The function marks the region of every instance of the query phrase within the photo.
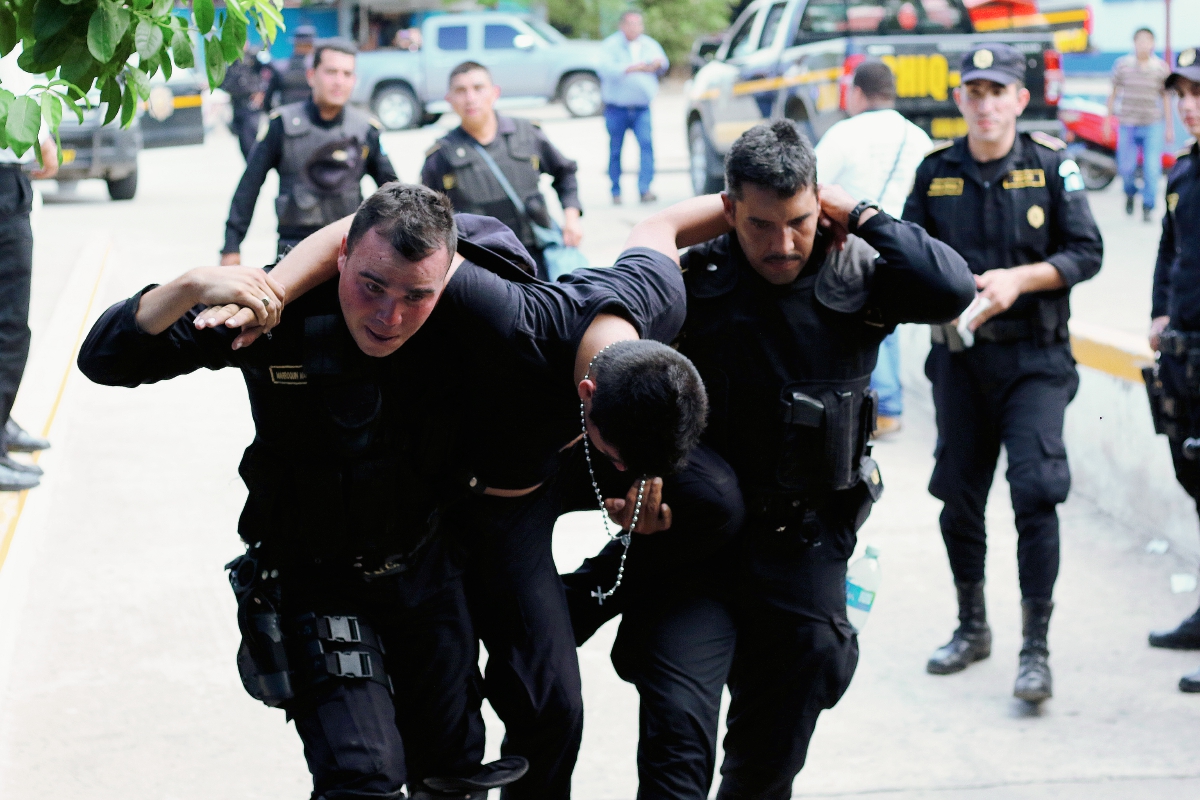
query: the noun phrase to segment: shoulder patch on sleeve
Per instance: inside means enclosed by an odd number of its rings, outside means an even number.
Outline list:
[[[382,123],[374,116],[370,116],[368,120],[369,124],[376,129],[382,131],[383,129]]]
[[[951,147],[954,143],[954,140],[949,140],[935,146],[924,154],[926,158],[932,155],[947,149]]]
[[[426,159],[432,156],[436,153],[441,149],[441,141],[439,141],[434,143],[424,154]]]
[[[1064,150],[1067,144],[1060,139],[1040,131],[1034,131],[1029,134],[1031,139],[1035,142],[1051,150],[1055,151]]]

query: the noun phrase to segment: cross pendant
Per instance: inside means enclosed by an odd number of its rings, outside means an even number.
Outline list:
[[[605,598],[605,592],[603,591],[601,586],[597,586],[596,590],[590,593],[592,597],[596,598],[598,600],[598,604],[602,606]]]

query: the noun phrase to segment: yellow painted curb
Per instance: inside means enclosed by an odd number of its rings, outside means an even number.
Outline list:
[[[1099,326],[1071,321],[1071,343],[1074,356],[1079,364],[1123,380],[1143,384],[1141,369],[1154,362],[1154,355],[1149,349],[1146,339],[1118,331],[1113,331]]]

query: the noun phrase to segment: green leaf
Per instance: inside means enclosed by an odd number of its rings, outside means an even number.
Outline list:
[[[9,143],[14,153],[19,157],[25,153],[37,140],[41,125],[41,113],[38,103],[30,97],[25,96],[15,98],[9,106],[5,128],[5,132]]]
[[[95,68],[99,69],[99,64],[93,57],[86,43],[77,40],[63,56],[60,67],[60,75],[65,81],[78,86],[83,83],[86,75]]]
[[[132,4],[134,9],[138,11],[144,10],[151,5],[151,0],[133,0]]]
[[[126,83],[127,87],[132,83],[133,88],[139,98],[143,100],[147,100],[149,95],[149,73],[137,67],[130,66],[127,71],[127,79]]]
[[[9,108],[15,97],[15,96],[12,92],[2,88],[0,88],[0,117],[6,117]]]
[[[282,29],[286,29],[281,11],[282,5],[282,1],[278,4],[270,0],[255,0],[255,7],[259,10],[261,14],[270,19],[274,22],[276,26]]]
[[[106,125],[113,121],[120,112],[122,96],[121,87],[118,81],[115,77],[111,77],[104,84],[101,91],[101,103],[106,104],[106,111],[104,123]]]
[[[239,0],[226,0],[226,5],[227,11],[232,11],[235,16],[244,24],[248,24],[249,21],[243,3]]]
[[[125,32],[126,25],[122,25],[121,16],[113,5],[105,0],[101,0],[89,21],[87,38],[89,50],[96,59],[101,62],[107,62],[111,61],[118,45]]]
[[[189,34],[185,31],[176,30],[173,36],[172,45],[172,55],[176,66],[184,69],[193,67],[195,64],[195,59],[191,40]]]
[[[132,122],[136,113],[137,101],[131,81],[126,81],[124,90],[121,101],[121,127],[128,128]]]
[[[164,17],[171,13],[174,6],[174,0],[154,0],[150,12],[153,17],[159,18]]]
[[[222,83],[226,69],[226,65],[219,41],[214,36],[205,40],[205,55],[206,69],[210,87],[215,89]]]
[[[17,31],[17,21],[11,10],[0,5],[0,57],[3,57],[13,50],[18,40]]]
[[[164,75],[165,80],[170,81],[172,76],[173,69],[169,48],[164,44],[160,50],[158,56],[158,60]]]
[[[61,5],[60,0],[37,0],[32,25],[33,32],[38,42],[49,40],[58,34],[72,20],[72,14]]]
[[[246,36],[246,27],[237,17],[231,14],[227,14],[222,27],[221,38],[222,52],[227,63],[231,63],[237,60],[241,55]]]
[[[193,12],[197,26],[201,34],[207,34],[212,28],[215,16],[215,12],[212,0],[194,0],[193,5]]]
[[[55,92],[47,91],[42,94],[40,104],[41,114],[42,118],[52,132],[57,132],[61,122],[63,110],[61,103],[61,99]]]
[[[163,42],[163,34],[158,25],[146,19],[141,19],[136,27],[135,36],[135,43],[137,51],[142,60],[152,59],[162,46]]]
[[[77,5],[83,1],[81,0],[60,0],[61,4],[67,6]]]
[[[69,96],[63,96],[61,99],[68,109],[70,109],[77,117],[79,124],[83,125],[84,119],[84,115],[83,111],[79,106],[77,102]]]

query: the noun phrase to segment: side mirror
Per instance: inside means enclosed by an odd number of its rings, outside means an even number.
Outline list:
[[[529,34],[518,34],[513,39],[513,46],[518,49],[525,50],[533,49],[536,43],[535,37]]]

